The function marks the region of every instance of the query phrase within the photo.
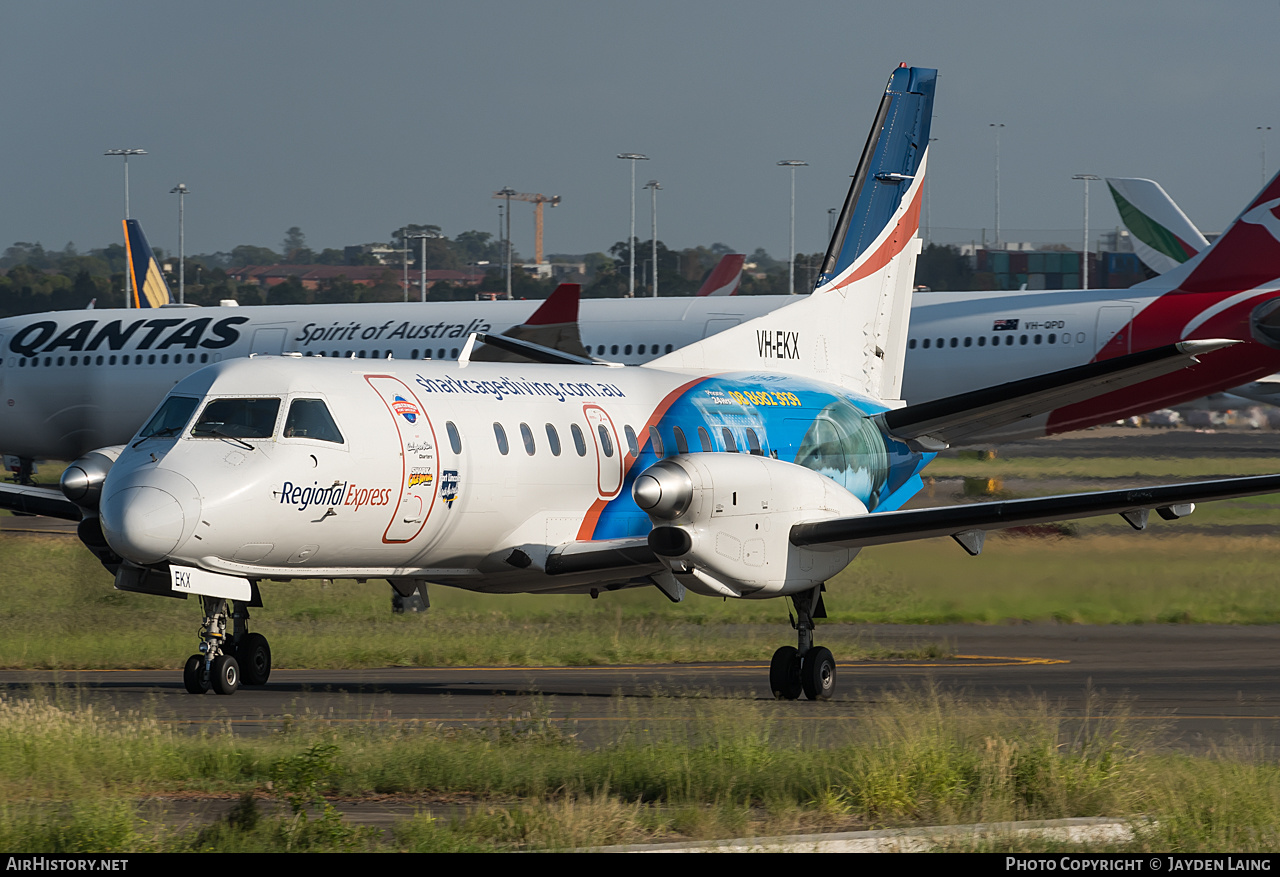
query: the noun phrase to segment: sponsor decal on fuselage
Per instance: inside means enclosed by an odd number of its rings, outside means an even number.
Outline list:
[[[440,494],[447,508],[451,508],[457,496],[459,480],[457,470],[442,470],[440,481]]]
[[[622,398],[626,394],[614,384],[585,382],[551,382],[529,381],[523,378],[514,379],[503,377],[496,380],[460,380],[448,375],[443,378],[429,378],[419,374],[415,382],[425,391],[431,393],[454,393],[492,395],[497,402],[513,396],[550,398],[563,402],[570,398]]]
[[[392,408],[410,424],[415,423],[420,413],[416,405],[397,394],[393,399]]]
[[[293,505],[299,512],[315,506],[346,507],[356,512],[363,506],[382,506],[390,504],[392,492],[390,488],[364,488],[350,482],[341,482],[328,487],[322,487],[317,481],[311,486],[296,485],[286,480],[279,492],[280,504]]]
[[[415,454],[420,460],[425,459],[432,459],[434,456],[432,443],[427,441],[421,441],[411,440],[405,444],[406,454]]]
[[[315,323],[307,323],[292,340],[306,346],[346,341],[460,339],[474,332],[484,333],[491,330],[491,324],[474,318],[467,324],[457,323],[415,324],[405,321],[390,320],[380,325],[366,325],[357,321],[335,321],[327,326]]]
[[[248,316],[233,316],[214,321],[212,317],[185,319],[177,317],[147,319],[102,321],[94,319],[80,321],[60,330],[60,324],[52,320],[41,320],[28,324],[14,334],[9,343],[9,351],[28,357],[60,351],[77,352],[134,350],[203,349],[216,350],[231,346],[240,339],[241,333],[237,326],[250,321]]]
[[[425,485],[429,487],[433,481],[433,474],[429,469],[421,468],[413,468],[410,472],[407,487],[411,489],[419,485]]]

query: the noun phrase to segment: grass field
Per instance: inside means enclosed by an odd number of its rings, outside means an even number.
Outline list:
[[[1126,850],[1267,852],[1280,844],[1280,771],[1266,756],[1246,747],[1205,757],[1166,754],[1155,746],[1150,722],[1130,722],[1123,704],[1092,703],[1089,721],[1066,722],[1044,702],[974,702],[925,690],[888,697],[868,706],[865,716],[819,738],[806,723],[776,722],[762,705],[747,700],[678,699],[665,706],[675,722],[638,721],[621,713],[611,740],[588,748],[577,739],[573,726],[526,715],[464,729],[394,723],[338,728],[300,716],[273,734],[245,737],[215,730],[195,737],[146,715],[80,707],[70,691],[57,703],[41,690],[22,698],[0,695],[0,848],[28,852],[420,850],[562,849],[612,844],[902,826],[1102,815],[1132,820],[1138,837]],[[369,799],[377,795],[418,803],[420,811],[388,833],[348,824],[331,804],[338,797]],[[212,824],[185,827],[166,812],[163,800],[212,794],[227,796],[226,815]]]

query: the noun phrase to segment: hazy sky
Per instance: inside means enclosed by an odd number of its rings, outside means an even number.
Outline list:
[[[839,205],[887,77],[899,62],[940,69],[929,172],[934,227],[980,227],[994,224],[992,122],[1004,123],[1001,145],[1002,227],[1072,229],[1081,223],[1080,173],[1157,178],[1204,231],[1220,231],[1261,185],[1260,126],[1274,125],[1268,172],[1280,166],[1280,79],[1275,62],[1280,0],[1139,0],[912,2],[641,2],[269,2],[8,2],[1,6],[0,248],[19,240],[86,249],[118,241],[123,202],[121,159],[101,155],[109,147],[141,147],[150,154],[130,160],[131,208],[155,244],[177,251],[177,182],[187,183],[187,252],[212,252],[247,243],[277,248],[288,226],[300,225],[313,249],[384,240],[404,222],[437,223],[451,236],[471,228],[497,232],[497,188],[562,195],[564,204],[545,213],[548,252],[602,251],[627,234],[629,170],[616,152],[645,152],[636,183],[659,179],[659,237],[674,248],[720,241],[747,253],[759,245],[784,258],[787,250],[789,178],[778,159],[807,160],[797,174],[797,249],[824,248],[828,208]],[[533,251],[533,205],[513,206],[513,242],[527,256]],[[1094,185],[1091,225],[1108,227],[1118,220],[1103,187]],[[648,239],[649,192],[637,191],[637,233]]]

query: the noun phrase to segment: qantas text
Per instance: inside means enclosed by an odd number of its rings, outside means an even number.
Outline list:
[[[51,319],[34,322],[20,329],[10,341],[9,348],[12,352],[29,357],[62,349],[72,352],[92,351],[104,348],[114,351],[130,348],[140,350],[164,350],[176,347],[184,349],[223,349],[240,339],[240,330],[234,327],[249,321],[248,317],[236,316],[214,321],[211,316],[191,320],[176,318],[136,319],[126,324],[123,320],[100,321],[91,319],[78,322],[59,332],[59,324]]]

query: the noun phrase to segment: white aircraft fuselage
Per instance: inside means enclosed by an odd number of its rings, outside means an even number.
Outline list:
[[[854,514],[900,506],[919,486],[918,469],[927,459],[880,433],[867,418],[885,406],[828,384],[764,373],[705,376],[648,368],[491,363],[355,362],[280,357],[227,361],[194,374],[174,388],[165,404],[183,409],[176,418],[157,415],[175,434],[139,438],[115,463],[101,509],[103,530],[116,549],[137,563],[167,561],[243,578],[360,576],[417,579],[488,592],[567,591],[623,585],[652,570],[625,570],[614,582],[601,573],[548,575],[548,549],[561,544],[646,536],[653,524],[631,497],[631,480],[655,461],[679,454],[702,454],[744,465],[790,463],[788,484],[733,478],[723,495],[707,496],[707,523],[717,529],[716,555],[733,570],[734,596],[769,597],[813,586],[813,578],[786,575],[802,553],[809,567],[841,569],[853,556],[844,551],[813,552],[786,547],[788,499],[802,500],[794,514]],[[191,415],[205,402],[270,407],[259,436],[187,428]],[[330,411],[336,432],[299,427],[299,417],[318,401]]]

